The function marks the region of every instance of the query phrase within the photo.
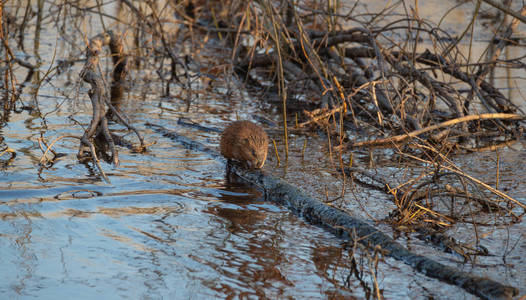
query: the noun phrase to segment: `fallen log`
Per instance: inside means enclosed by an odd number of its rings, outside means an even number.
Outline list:
[[[386,255],[401,261],[429,277],[461,287],[466,291],[483,299],[511,299],[519,293],[515,287],[505,285],[487,278],[476,276],[471,274],[437,262],[427,257],[413,253],[408,250],[386,234],[380,231],[363,220],[354,217],[336,208],[329,206],[318,200],[305,194],[299,189],[282,180],[260,170],[248,170],[233,164],[229,170],[245,182],[255,186],[264,191],[264,196],[266,200],[285,206],[312,224],[317,225],[345,240],[352,240],[356,237],[359,242],[372,249],[380,247]],[[218,152],[200,143],[155,124],[145,123],[146,126],[189,149],[206,153],[215,159],[223,162],[227,162]]]

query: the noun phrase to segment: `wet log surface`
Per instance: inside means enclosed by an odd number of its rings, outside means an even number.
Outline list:
[[[365,221],[350,215],[334,207],[329,206],[303,192],[298,188],[266,172],[258,170],[248,170],[236,164],[231,164],[228,169],[231,177],[233,174],[246,183],[255,186],[264,192],[265,200],[273,202],[286,207],[312,224],[322,227],[340,238],[347,240],[357,239],[360,243],[371,249],[380,247],[385,255],[401,261],[429,277],[461,287],[466,291],[483,299],[511,299],[519,293],[515,287],[505,285],[490,279],[473,275],[443,264],[424,256],[413,253],[408,250],[389,236],[372,226]],[[200,143],[155,124],[145,123],[146,126],[189,149],[206,153],[215,159],[223,162],[227,162],[218,152]]]

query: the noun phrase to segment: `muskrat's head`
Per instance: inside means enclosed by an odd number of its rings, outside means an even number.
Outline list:
[[[247,163],[252,169],[256,168],[259,169],[263,167],[267,157],[268,147],[268,138],[266,134],[263,130],[258,131],[260,132],[255,132],[246,137],[241,140],[241,147],[240,152],[244,159]]]

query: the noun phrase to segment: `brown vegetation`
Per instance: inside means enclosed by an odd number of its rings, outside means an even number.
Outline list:
[[[431,167],[416,178],[410,178],[401,183],[381,181],[382,187],[398,208],[392,221],[399,229],[407,226],[444,228],[466,218],[459,212],[439,210],[440,202],[454,197],[463,205],[470,203],[484,211],[503,212],[511,223],[519,221],[526,208],[524,204],[463,171],[453,163],[452,158],[459,153],[496,149],[509,145],[523,136],[524,112],[494,85],[495,70],[499,67],[520,68],[523,64],[520,57],[503,60],[499,57],[505,47],[513,44],[512,36],[520,21],[511,17],[503,19],[488,43],[487,53],[476,61],[460,47],[467,37],[481,8],[477,5],[472,22],[461,36],[453,37],[436,25],[415,15],[416,11],[405,16],[392,16],[386,11],[368,18],[354,12],[356,7],[338,10],[341,3],[337,2],[328,5],[323,1],[247,2],[232,0],[225,2],[188,2],[185,18],[188,26],[210,35],[215,34],[232,48],[232,62],[235,73],[248,83],[279,95],[279,105],[283,111],[282,123],[285,158],[288,154],[287,138],[290,130],[300,133],[313,130],[326,134],[339,165],[340,175],[360,183],[360,177],[368,176],[370,172],[358,166],[346,168],[353,160],[346,160],[358,149],[377,147],[393,148],[392,161],[407,161]],[[296,112],[296,125],[293,129],[287,119]],[[526,14],[525,7],[519,13]]]
[[[183,91],[176,97],[185,100],[187,112],[203,88],[213,83],[215,78],[236,76],[282,110],[281,128],[284,157],[289,155],[288,137],[291,131],[298,135],[314,132],[325,134],[333,157],[340,164],[334,168],[343,180],[342,199],[350,181],[383,191],[397,208],[386,222],[401,230],[423,230],[441,233],[456,222],[468,222],[478,226],[474,219],[477,214],[502,215],[507,225],[522,221],[526,205],[464,171],[452,161],[456,154],[477,151],[494,151],[518,141],[524,134],[524,111],[494,83],[496,70],[501,67],[512,69],[524,68],[523,57],[502,59],[501,55],[508,46],[521,42],[512,36],[526,13],[526,6],[519,11],[509,7],[499,7],[500,19],[495,20],[485,54],[475,59],[470,52],[474,25],[482,9],[478,1],[471,20],[460,36],[452,36],[440,26],[420,17],[417,8],[408,10],[403,2],[393,3],[404,7],[405,15],[389,14],[392,6],[373,14],[359,13],[356,6],[344,6],[338,1],[250,1],[238,0],[216,1],[168,1],[162,5],[155,1],[119,0],[115,16],[103,14],[100,5],[80,5],[78,0],[50,4],[59,14],[50,14],[48,24],[56,25],[62,36],[78,53],[40,74],[36,65],[16,57],[14,49],[24,52],[24,33],[28,20],[37,15],[37,33],[44,13],[41,6],[34,9],[20,0],[6,12],[0,3],[0,37],[2,109],[1,127],[8,123],[10,113],[22,109],[38,109],[38,103],[27,106],[20,101],[21,90],[31,81],[35,86],[32,91],[36,96],[40,84],[77,62],[87,47],[86,63],[80,78],[91,85],[90,98],[93,108],[92,120],[81,139],[79,158],[83,157],[84,147],[89,147],[94,161],[98,165],[93,144],[97,134],[109,148],[114,164],[118,163],[113,134],[108,129],[107,109],[125,126],[136,133],[142,150],[144,146],[141,136],[114,107],[109,95],[122,93],[127,58],[133,68],[155,70],[163,84],[162,96],[173,96],[171,88],[176,84]],[[392,149],[389,159],[401,170],[418,166],[422,171],[416,176],[392,182],[375,174],[373,154],[370,168],[358,166],[352,158],[359,151],[376,151],[380,147]],[[227,132],[224,136],[236,137],[231,141],[222,143],[222,152],[228,158],[250,162],[260,168],[265,160],[268,141],[266,137],[254,144],[225,147],[243,139]],[[109,30],[88,37],[82,23],[89,14],[111,19],[132,43],[129,55],[121,56],[122,48]],[[104,46],[110,46],[114,62],[112,70],[100,71],[99,58]],[[217,57],[207,57],[204,51],[213,41],[220,44]],[[19,83],[14,72],[16,68],[28,71]],[[106,85],[106,73],[112,74],[113,88]],[[454,202],[460,209],[447,209],[446,201]],[[457,246],[453,245],[449,248],[467,257]],[[252,157],[247,149],[260,149]],[[473,208],[468,215],[462,208]],[[460,47],[462,43],[469,45],[467,50]],[[52,143],[42,152],[49,153]]]

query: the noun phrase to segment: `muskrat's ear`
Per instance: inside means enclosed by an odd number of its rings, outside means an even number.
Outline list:
[[[250,143],[249,138],[245,138],[244,137],[243,142],[245,145]]]

